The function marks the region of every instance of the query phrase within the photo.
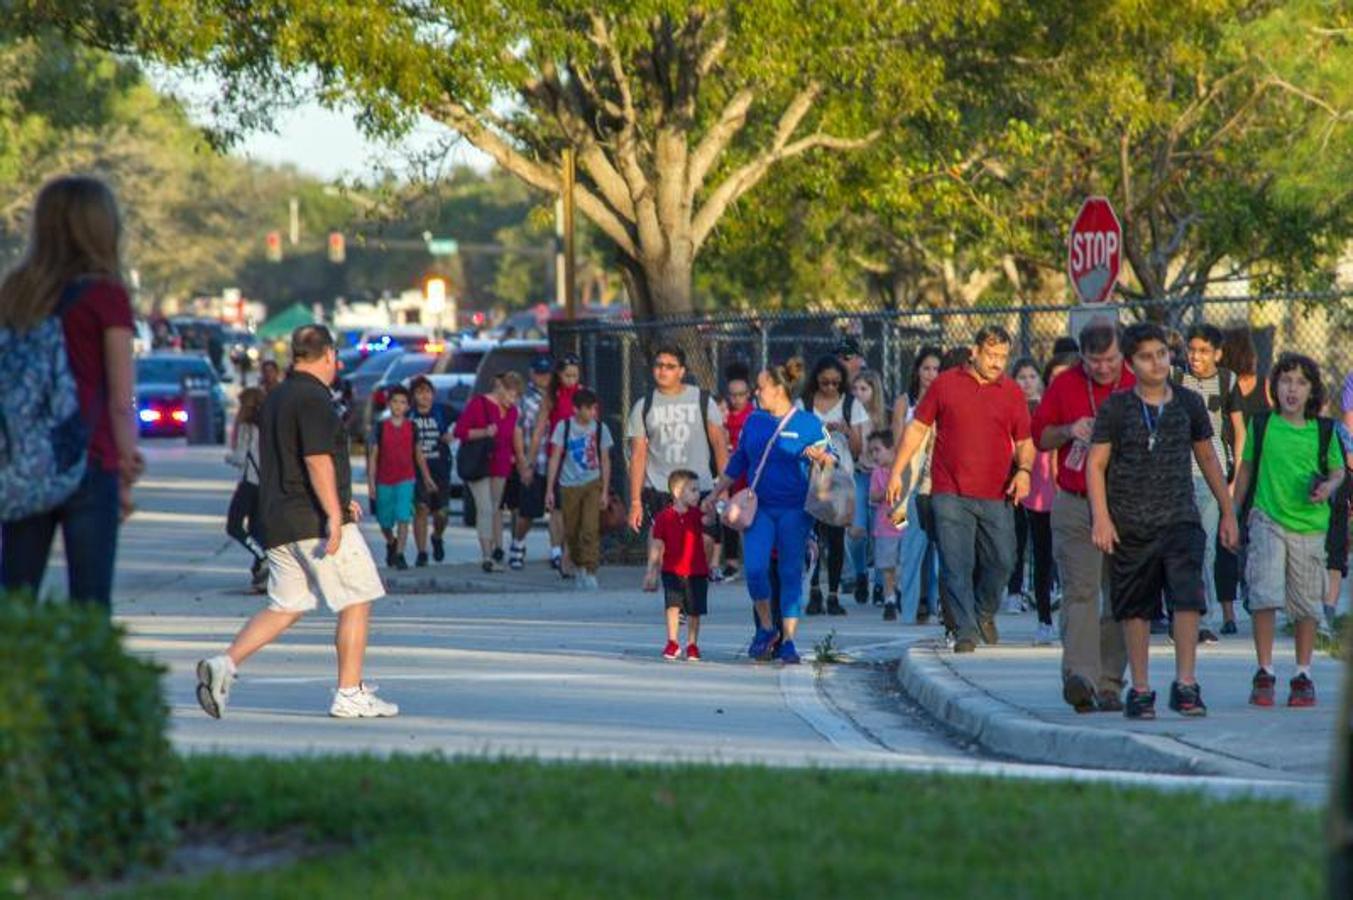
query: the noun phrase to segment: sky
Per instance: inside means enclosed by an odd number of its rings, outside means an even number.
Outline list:
[[[362,180],[387,167],[400,174],[411,171],[410,158],[455,138],[455,133],[430,119],[423,119],[408,136],[396,144],[369,140],[358,130],[351,113],[326,109],[316,102],[310,102],[276,115],[276,133],[255,132],[247,136],[231,150],[235,154],[274,164],[293,164],[302,171],[326,180]],[[211,78],[192,78],[172,71],[151,69],[148,74],[159,89],[173,92],[183,101],[193,119],[203,125],[212,124],[207,100],[219,89]],[[482,170],[493,166],[489,158],[463,141],[456,141],[451,147],[447,161],[451,164],[467,164]]]

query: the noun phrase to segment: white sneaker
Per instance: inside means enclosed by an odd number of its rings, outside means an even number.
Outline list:
[[[347,693],[336,689],[329,713],[331,717],[346,718],[397,717],[400,708],[395,704],[376,697],[376,687],[361,683],[356,691]]]
[[[1018,614],[1024,612],[1024,607],[1023,598],[1020,594],[1012,593],[1007,595],[1002,605],[1002,612],[1009,614]]]
[[[1056,643],[1058,636],[1055,626],[1051,624],[1039,623],[1035,632],[1034,641],[1034,645],[1046,645]]]
[[[591,573],[584,575],[587,589],[593,591],[599,590],[599,582],[595,574]]]
[[[235,676],[234,668],[228,657],[223,654],[198,661],[196,670],[198,680],[196,695],[199,703],[205,712],[213,718],[220,719],[223,715],[228,702],[230,688]]]

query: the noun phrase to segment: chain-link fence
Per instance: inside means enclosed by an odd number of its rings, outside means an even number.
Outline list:
[[[718,389],[728,365],[740,361],[754,373],[767,364],[800,355],[810,367],[819,356],[831,353],[843,337],[856,338],[870,367],[881,374],[890,400],[906,388],[914,355],[924,344],[947,348],[969,344],[975,331],[986,325],[1002,325],[1015,339],[1011,357],[1028,356],[1046,362],[1058,337],[1073,335],[1084,315],[1067,306],[945,309],[897,312],[797,313],[768,314],[742,313],[638,323],[592,320],[551,323],[550,342],[554,353],[574,352],[583,360],[584,381],[598,391],[605,417],[617,436],[623,434],[622,416],[651,386],[648,355],[656,345],[674,343],[686,349],[690,374],[708,388]],[[1353,291],[1216,298],[1195,297],[1117,305],[1122,324],[1150,320],[1185,333],[1193,324],[1208,323],[1226,329],[1249,327],[1257,347],[1259,375],[1264,375],[1280,353],[1291,350],[1311,356],[1321,364],[1329,392],[1337,397],[1343,379],[1353,368]]]

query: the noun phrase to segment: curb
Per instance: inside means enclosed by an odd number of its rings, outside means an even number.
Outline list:
[[[922,643],[905,648],[899,658],[896,677],[901,688],[933,717],[994,755],[1025,762],[1082,768],[1113,769],[1175,775],[1236,775],[1254,772],[1253,766],[1221,760],[1167,737],[1046,722],[975,687],[944,662],[936,644]]]

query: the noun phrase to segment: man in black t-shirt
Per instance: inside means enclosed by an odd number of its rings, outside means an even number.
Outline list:
[[[1121,342],[1137,380],[1132,391],[1113,394],[1103,403],[1096,418],[1086,472],[1095,546],[1111,557],[1110,595],[1114,618],[1123,625],[1133,682],[1123,707],[1128,718],[1155,718],[1154,699],[1148,680],[1150,624],[1164,591],[1173,605],[1176,673],[1169,700],[1170,708],[1187,717],[1207,714],[1195,676],[1199,620],[1207,605],[1203,576],[1205,535],[1192,489],[1192,461],[1196,461],[1221,510],[1219,537],[1223,545],[1233,549],[1238,543],[1238,529],[1229,491],[1212,440],[1212,426],[1202,397],[1187,388],[1170,386],[1170,354],[1164,331],[1152,323],[1128,327]]]
[[[269,606],[251,618],[224,653],[198,662],[197,697],[205,712],[216,719],[223,716],[237,668],[244,660],[274,640],[322,600],[337,614],[338,686],[331,703],[330,716],[360,718],[397,715],[399,707],[377,697],[362,681],[362,667],[367,641],[371,602],[385,593],[367,545],[356,525],[363,510],[351,497],[351,475],[346,431],[332,404],[328,387],[337,375],[337,358],[333,338],[324,326],[307,325],[292,334],[293,372],[268,395],[260,415],[260,507],[269,562]]]

